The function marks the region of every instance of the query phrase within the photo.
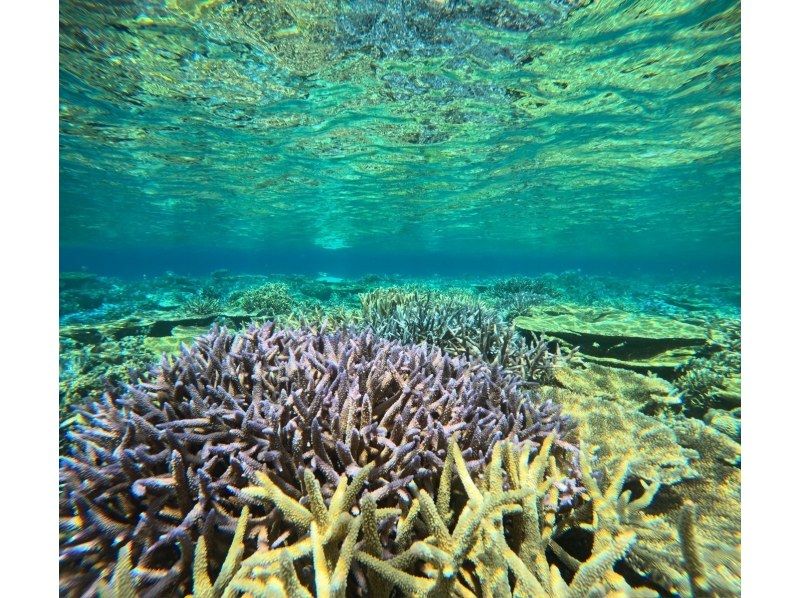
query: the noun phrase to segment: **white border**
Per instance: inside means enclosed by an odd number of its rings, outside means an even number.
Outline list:
[[[798,238],[800,223],[797,214],[800,144],[797,65],[800,12],[796,4],[748,1],[743,10],[743,407],[743,526],[744,596],[785,595],[798,591],[791,579],[797,546],[798,522],[795,512],[800,426],[798,382],[793,379],[799,354]],[[11,3],[4,6],[0,29],[2,70],[3,216],[0,220],[3,266],[3,344],[4,415],[2,429],[4,538],[8,553],[2,557],[6,595],[57,595],[57,409],[58,141],[57,137],[58,59],[57,2]]]

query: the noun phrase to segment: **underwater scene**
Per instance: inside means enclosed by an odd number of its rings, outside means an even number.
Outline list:
[[[59,380],[59,594],[66,597],[604,597],[732,597],[741,595],[740,3],[714,0],[60,0]]]

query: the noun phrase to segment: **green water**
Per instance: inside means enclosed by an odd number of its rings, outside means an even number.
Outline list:
[[[406,256],[497,258],[481,270],[535,263],[538,270],[570,266],[722,268],[735,273],[739,257],[739,159],[740,71],[739,4],[725,1],[502,1],[198,2],[171,0],[164,2],[61,2],[61,244],[64,267],[95,266],[111,248],[120,252],[116,267],[146,270],[155,255],[172,270],[191,268],[193,251],[218,267],[235,268],[256,253],[265,256],[255,265],[267,271],[306,269],[311,259],[319,266],[310,271],[345,269],[380,253],[365,271],[400,270]]]

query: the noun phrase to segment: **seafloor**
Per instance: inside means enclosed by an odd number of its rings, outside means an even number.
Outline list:
[[[664,282],[645,279],[604,278],[568,272],[532,278],[412,280],[370,275],[359,280],[326,276],[254,276],[218,271],[203,279],[169,274],[126,281],[81,272],[63,273],[60,280],[60,410],[62,452],[62,594],[77,595],[103,589],[152,595],[428,595],[586,596],[587,595],[739,595],[740,542],[740,318],[738,281]],[[238,420],[245,430],[256,392],[240,375],[226,391],[202,377],[216,367],[248,362],[245,349],[217,330],[207,335],[216,322],[235,333],[249,324],[276,321],[277,328],[350,331],[353,346],[374,341],[359,335],[367,327],[377,336],[427,348],[412,355],[423,362],[431,355],[431,373],[402,383],[442,383],[441,361],[434,348],[505,368],[476,370],[501,397],[479,413],[488,427],[492,410],[518,392],[531,393],[540,419],[529,443],[483,452],[496,440],[473,431],[471,447],[440,443],[428,457],[402,451],[425,435],[422,412],[397,413],[413,443],[397,447],[391,431],[377,452],[366,450],[388,481],[374,501],[331,480],[349,481],[350,487],[364,483],[368,464],[349,453],[356,447],[358,423],[348,422],[344,442],[317,447],[295,489],[280,468],[280,457],[254,450],[276,441],[268,430],[248,454],[270,475],[207,472],[203,459],[219,459],[224,451],[243,450],[246,434],[221,445],[200,424]],[[136,401],[164,400],[164,372],[186,368],[170,393],[198,378],[187,412],[148,410]],[[276,375],[272,401],[283,402],[282,410],[309,411],[294,391],[276,391],[309,361],[262,357]],[[361,431],[367,439],[371,414],[381,406],[376,396],[392,383],[367,380],[375,406],[360,405]],[[454,440],[458,426],[448,427],[446,412],[427,411],[429,434],[434,428]],[[270,329],[275,353],[296,345],[298,357],[305,341]],[[203,413],[215,391],[229,396],[213,408],[247,412],[242,416]],[[201,447],[195,456],[170,445],[181,433]],[[325,340],[319,355],[340,356],[338,336]],[[117,405],[72,410],[85,401],[100,401],[104,391]],[[241,503],[217,501],[218,491],[246,498]],[[179,350],[205,334],[197,354]],[[399,462],[417,469],[405,478],[395,472]],[[429,470],[442,477],[438,489],[428,485]],[[115,489],[105,478],[126,475]],[[358,357],[341,359],[340,374]],[[525,450],[545,455],[529,462]],[[162,447],[163,472],[155,464]],[[555,436],[551,458],[547,433]]]

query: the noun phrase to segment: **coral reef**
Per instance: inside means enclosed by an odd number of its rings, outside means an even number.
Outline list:
[[[575,363],[575,367],[558,369],[554,376],[554,383],[562,388],[568,389],[573,393],[614,402],[623,406],[627,411],[640,411],[649,415],[671,412],[676,406],[680,406],[681,400],[679,393],[670,383],[654,375],[644,375],[625,369],[608,367],[589,362],[579,364]]]
[[[675,392],[667,382],[628,371],[591,364],[579,369],[567,368],[558,370],[554,385],[543,389],[543,396],[562,405],[565,413],[576,416],[579,437],[590,440],[600,464],[612,468],[629,459],[629,488],[642,493],[644,484],[656,482],[662,484],[646,512],[659,515],[673,531],[678,529],[682,504],[690,501],[695,504],[697,517],[696,554],[702,554],[705,572],[714,578],[713,587],[721,588],[715,596],[736,596],[739,572],[740,504],[740,445],[731,438],[699,420],[673,411],[680,405],[671,405]],[[675,566],[682,560],[680,541],[665,536],[662,540],[650,542],[650,548],[658,557],[639,562],[632,559],[629,564],[637,571],[654,579],[664,588],[673,587],[680,596],[691,595],[688,578]]]
[[[218,296],[208,290],[203,289],[184,303],[184,310],[187,314],[204,315],[208,314],[213,315],[219,314],[223,312],[223,306]]]
[[[67,313],[93,310],[102,306],[104,301],[104,295],[107,295],[110,285],[105,279],[91,273],[79,271],[80,272],[62,272],[59,276],[59,309],[62,315]]]
[[[741,438],[741,408],[736,408],[729,411],[720,409],[711,409],[707,411],[703,420],[713,428],[725,434],[736,442],[740,442]]]
[[[740,437],[740,419],[736,411],[741,401],[741,344],[738,318],[693,318],[680,319],[634,313],[608,308],[589,308],[566,306],[533,306],[526,315],[514,319],[515,326],[525,331],[544,332],[568,346],[579,346],[582,361],[642,373],[655,374],[674,383],[675,389],[661,407],[654,405],[646,413],[663,412],[666,405],[670,404],[687,416],[702,419],[738,441]],[[582,371],[581,376],[587,384],[594,384],[592,370]],[[647,389],[648,384],[641,384],[641,390]]]
[[[516,372],[528,380],[543,381],[551,378],[557,359],[549,350],[547,339],[535,337],[529,342],[515,333],[513,327],[506,325],[495,312],[469,295],[447,294],[431,292],[407,291],[402,288],[381,289],[362,295],[362,324],[370,327],[377,335],[407,343],[429,343],[453,355],[463,355],[480,358],[488,362],[498,364]]]
[[[554,385],[543,389],[543,395],[560,404],[577,420],[579,437],[589,440],[595,447],[602,462],[612,467],[629,453],[637,456],[630,473],[642,479],[655,480],[667,484],[674,484],[698,476],[691,464],[697,453],[679,445],[674,431],[663,421],[647,414],[657,414],[670,407],[675,401],[667,382],[620,369],[588,364],[580,369],[566,368],[558,370]]]
[[[610,283],[575,274],[503,281],[418,281],[387,289],[398,280],[247,276],[221,272],[205,279],[168,275],[127,282],[82,274],[63,276],[61,325],[62,594],[219,596],[262,592],[268,595],[319,595],[318,587],[349,596],[434,595],[448,585],[475,594],[554,596],[595,593],[735,596],[739,594],[740,468],[739,320],[697,289],[624,287],[615,300]],[[570,367],[543,367],[556,345],[531,334],[529,347],[507,322],[511,315],[524,315],[544,323],[547,309],[574,319],[551,333],[563,347],[581,346]],[[220,330],[205,334],[214,320],[235,328],[269,316],[254,303],[245,307],[233,301],[266,285],[288,298],[263,344],[255,327],[235,337]],[[528,466],[537,460],[544,434],[557,427],[554,461],[532,495],[513,500],[518,459],[530,446]],[[485,420],[506,430],[516,397],[533,408],[530,416],[542,424],[530,443],[477,438]],[[445,394],[468,403],[481,395],[472,436],[438,409],[412,409],[421,394],[440,402]],[[186,313],[186,299],[204,295],[226,300],[220,313]],[[383,387],[380,349],[411,360]],[[523,543],[523,513],[537,509],[542,544]],[[514,358],[516,344],[547,352],[526,371]],[[353,383],[332,411],[342,368]],[[605,572],[590,590],[580,582],[602,562]],[[571,442],[577,436],[592,446],[577,462]],[[318,396],[318,432],[304,425]],[[486,516],[472,536],[464,534],[481,508]],[[346,346],[366,347],[368,338],[377,353],[367,358]],[[259,408],[253,408],[257,378],[262,380]],[[578,308],[582,296],[591,297],[591,309]],[[407,406],[385,417],[393,401]],[[667,349],[665,339],[678,339],[682,345]],[[356,385],[360,397],[355,403],[347,397]],[[361,418],[371,408],[373,429]],[[180,347],[201,335],[194,349]],[[457,450],[466,470],[456,471]],[[306,328],[303,332],[279,331],[279,327]],[[72,410],[82,399],[96,404]],[[429,424],[446,432],[431,436]],[[143,375],[157,358],[163,363]],[[352,412],[350,438],[344,436]]]
[[[552,280],[542,277],[537,278],[515,277],[511,277],[498,280],[492,284],[489,289],[489,294],[499,297],[510,295],[515,295],[521,293],[529,293],[542,296],[553,296],[557,292]]]
[[[447,464],[447,444],[456,434],[466,470],[477,474],[485,467],[497,442],[508,438],[517,443],[530,440],[534,448],[550,434],[567,461],[575,448],[561,436],[568,433],[570,422],[551,401],[539,402],[516,375],[494,366],[447,355],[437,348],[405,346],[363,333],[279,330],[269,323],[234,336],[217,327],[171,361],[165,356],[144,382],[127,386],[119,398],[111,389],[99,401],[78,411],[78,423],[70,434],[73,453],[62,458],[62,526],[61,575],[63,591],[76,595],[109,580],[120,546],[130,545],[137,585],[155,596],[188,584],[191,547],[201,529],[210,548],[210,538],[230,530],[243,507],[251,506],[254,525],[269,543],[280,543],[284,530],[274,510],[264,510],[245,487],[255,478],[274,499],[276,491],[297,501],[316,483],[320,488],[309,507],[318,511],[320,501],[333,501],[343,484],[358,482],[353,500],[367,495],[384,509],[410,505],[409,486],[433,493]],[[569,484],[559,502],[569,503],[573,485]]]
[[[272,317],[282,314],[290,313],[295,302],[290,293],[288,285],[281,283],[268,283],[259,287],[250,289],[234,294],[231,298],[232,302],[247,313],[254,315]]]
[[[685,418],[677,421],[673,427],[680,443],[698,453],[700,457],[692,463],[699,475],[670,489],[672,502],[693,503],[694,552],[702,561],[702,572],[707,586],[700,584],[701,595],[740,596],[741,490],[740,445],[726,435],[694,418]],[[686,523],[681,521],[682,513],[665,505],[662,509],[672,526],[680,530]]]
[[[354,329],[361,329],[362,318],[360,310],[350,308],[344,305],[325,306],[316,304],[306,304],[301,307],[293,309],[290,314],[279,316],[275,321],[283,326],[292,328],[305,327],[320,329],[323,325],[327,328]]]
[[[734,558],[722,558],[727,562],[715,566],[713,570],[709,570],[709,558],[700,546],[697,509],[692,501],[687,501],[680,513],[678,523],[678,528],[684,565],[687,571],[692,596],[741,596],[740,572]],[[727,552],[717,547],[714,552],[718,554]],[[732,563],[735,570],[728,568]]]
[[[435,494],[411,486],[414,498],[406,513],[377,508],[368,495],[361,501],[356,517],[349,515],[346,502],[336,511],[297,512],[301,505],[273,491],[267,496],[301,531],[294,544],[284,548],[258,551],[246,560],[231,583],[235,591],[265,591],[268,583],[279,583],[284,587],[300,584],[305,588],[329,588],[332,595],[343,595],[351,578],[360,587],[351,589],[349,595],[390,596],[394,589],[405,595],[438,597],[479,595],[577,597],[610,590],[627,591],[633,596],[656,596],[656,592],[633,588],[611,568],[630,551],[637,537],[607,505],[609,501],[593,481],[588,495],[598,516],[593,526],[595,540],[589,558],[581,562],[556,543],[565,530],[564,519],[558,522],[554,506],[561,475],[554,459],[550,459],[551,435],[535,454],[530,442],[515,446],[507,441],[497,445],[485,475],[476,479],[470,474],[456,442],[449,443],[446,469]],[[288,568],[284,563],[303,559],[313,563],[314,579],[295,579],[296,567]],[[569,572],[566,581],[559,568],[547,561],[548,548]],[[625,504],[625,512],[635,512],[649,501]],[[348,568],[355,570],[350,579],[345,575]],[[326,555],[337,555],[333,563]],[[331,542],[338,550],[329,550]]]
[[[512,323],[518,317],[528,315],[532,307],[540,303],[540,296],[534,293],[524,292],[518,292],[505,297],[499,300],[495,300],[495,304],[499,312],[507,323]]]
[[[532,442],[516,443],[507,440],[498,443],[483,474],[470,473],[455,435],[448,443],[445,465],[437,488],[430,492],[410,483],[411,503],[400,508],[378,506],[371,494],[360,492],[372,467],[360,468],[349,480],[342,476],[330,501],[324,498],[319,481],[306,469],[304,495],[299,499],[282,491],[266,474],[255,472],[252,485],[243,489],[255,509],[278,513],[285,531],[278,543],[269,543],[246,506],[235,523],[234,538],[213,569],[219,571],[213,584],[209,574],[207,541],[201,536],[194,551],[193,582],[194,596],[314,596],[470,596],[483,595],[564,598],[612,595],[655,598],[660,593],[645,579],[630,574],[630,567],[664,557],[651,547],[666,540],[677,544],[677,534],[658,516],[645,514],[661,485],[650,482],[635,498],[628,486],[628,461],[606,474],[606,484],[595,481],[587,450],[579,458],[587,488],[577,488],[583,503],[567,515],[559,514],[554,505],[564,478],[552,453],[555,436],[550,434],[536,451]],[[689,516],[682,527],[681,546],[686,556],[660,564],[671,571],[678,583],[661,587],[665,591],[685,590],[703,583],[698,574],[703,566],[697,541],[695,507],[689,504],[680,512]],[[132,589],[139,577],[131,562],[132,544],[127,544],[120,552],[111,585]],[[570,539],[577,533],[587,535],[589,550]],[[248,538],[256,537],[256,550],[243,558]]]
[[[705,345],[698,350],[692,358],[677,368],[680,375],[675,381],[675,385],[684,393],[687,410],[690,414],[702,416],[709,409],[715,407],[737,407],[741,400],[741,350],[740,321],[727,319],[713,322],[713,328],[709,329],[708,336]]]

